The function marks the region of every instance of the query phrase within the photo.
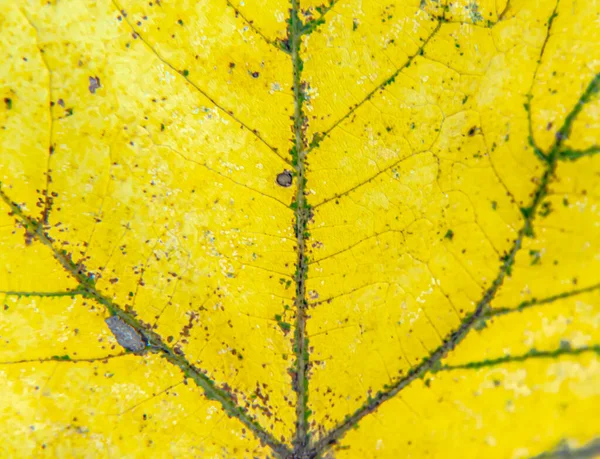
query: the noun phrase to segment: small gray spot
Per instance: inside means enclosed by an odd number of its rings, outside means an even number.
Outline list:
[[[276,180],[277,184],[283,187],[288,187],[292,185],[293,176],[292,175],[290,171],[286,170],[285,169],[282,173],[278,174]]]
[[[145,344],[139,333],[131,326],[125,323],[122,319],[117,316],[111,316],[105,320],[109,328],[114,335],[118,343],[124,348],[130,351],[137,352],[144,350]]]
[[[95,94],[95,91],[101,87],[100,80],[98,76],[92,77],[90,75],[89,80],[89,91],[93,94]]]

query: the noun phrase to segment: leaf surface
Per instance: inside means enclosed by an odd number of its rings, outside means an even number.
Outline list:
[[[598,453],[597,411],[600,407],[600,213],[600,78],[599,3],[572,1],[409,1],[386,3],[293,1],[66,1],[13,3],[0,2],[1,65],[0,160],[0,288],[2,299],[0,375],[5,390],[0,418],[4,456],[233,457],[522,457]]]

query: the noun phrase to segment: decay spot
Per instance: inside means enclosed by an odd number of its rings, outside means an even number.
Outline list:
[[[475,2],[473,2],[465,7],[468,9],[469,15],[473,23],[476,24],[481,21],[483,21],[483,17],[480,11],[479,10],[479,5]]]
[[[133,327],[125,323],[122,319],[117,316],[111,316],[105,320],[109,328],[114,335],[118,343],[127,350],[135,352],[140,352],[145,348],[145,344],[140,335]]]
[[[101,87],[100,81],[99,77],[96,76],[92,77],[90,75],[89,80],[89,91],[93,94],[95,94],[95,91]]]
[[[287,187],[291,186],[292,182],[292,175],[290,171],[286,170],[284,170],[284,171],[277,175],[276,181],[278,185],[282,186],[283,187]]]

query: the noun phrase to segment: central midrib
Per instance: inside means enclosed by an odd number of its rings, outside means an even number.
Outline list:
[[[295,201],[293,205],[294,211],[294,230],[296,238],[296,247],[297,257],[294,278],[296,289],[294,304],[296,316],[293,347],[295,358],[295,365],[292,384],[296,397],[296,429],[293,442],[294,457],[302,457],[308,445],[308,429],[307,388],[308,382],[307,375],[308,355],[306,333],[306,314],[307,304],[305,283],[308,267],[306,257],[307,224],[310,217],[310,208],[306,200],[305,191],[306,182],[305,175],[306,142],[305,133],[305,119],[303,111],[304,94],[302,86],[301,76],[303,64],[300,55],[300,48],[303,25],[299,17],[299,0],[291,0],[291,5],[288,29],[289,44],[291,49],[293,76],[294,115],[293,119],[294,145],[292,151],[292,158],[296,185]]]

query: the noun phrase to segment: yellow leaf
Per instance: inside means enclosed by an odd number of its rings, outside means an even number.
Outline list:
[[[573,0],[412,0],[383,3],[342,0],[195,1],[139,0],[0,0],[0,149],[0,247],[1,347],[0,449],[3,457],[275,457],[287,458],[518,457],[600,454],[600,251],[600,72],[599,3]]]

